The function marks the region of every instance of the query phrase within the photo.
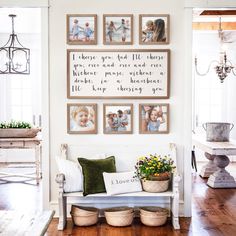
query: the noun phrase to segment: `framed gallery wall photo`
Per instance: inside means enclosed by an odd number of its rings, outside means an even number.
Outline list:
[[[155,45],[162,44],[169,44],[170,32],[170,28],[169,30],[170,24],[170,16],[166,14],[141,14],[143,15],[139,15],[139,43],[142,44],[148,44],[146,45],[155,44]]]
[[[67,49],[67,97],[70,99],[78,99],[83,98],[87,99],[91,98],[106,99],[110,98],[121,99],[125,98],[136,99],[164,99],[169,98],[170,90],[170,49],[154,49],[106,50],[95,50]]]
[[[133,104],[104,104],[103,107],[103,130],[104,134],[132,134],[133,132]]]
[[[103,15],[103,43],[106,45],[129,45],[133,44],[133,15],[129,14],[105,14],[107,15]]]
[[[67,44],[78,45],[93,45],[97,44],[97,15],[93,14],[68,14],[67,17]]]
[[[144,134],[154,134],[169,133],[169,104],[154,103],[156,104],[150,103],[152,104],[146,103],[148,104],[140,104],[139,107],[139,133]]]
[[[72,134],[97,134],[97,104],[77,103],[69,103],[71,104],[67,104],[67,133]]]

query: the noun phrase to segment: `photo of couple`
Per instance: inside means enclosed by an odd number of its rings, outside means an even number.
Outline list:
[[[129,133],[132,133],[132,105],[120,105],[104,104],[104,133],[109,134]]]
[[[140,15],[140,44],[165,44],[169,43],[169,26],[168,28],[169,22],[169,15]]]
[[[169,131],[169,126],[168,128],[169,120],[169,105],[167,104],[140,104],[140,129],[140,133],[168,133]]]

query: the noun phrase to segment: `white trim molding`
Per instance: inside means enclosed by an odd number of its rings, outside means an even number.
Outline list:
[[[227,8],[235,8],[236,5],[235,0],[223,0],[225,1],[219,0],[185,0],[185,8]]]
[[[32,0],[26,0],[22,1],[16,0],[1,0],[0,7],[9,7],[9,8],[13,7],[17,7],[34,8],[32,7],[38,8],[49,7],[49,0],[36,0],[38,1]]]

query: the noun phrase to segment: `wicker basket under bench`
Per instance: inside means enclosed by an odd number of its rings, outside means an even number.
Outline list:
[[[84,197],[82,192],[64,193],[64,184],[66,180],[64,174],[57,174],[56,181],[59,185],[59,195],[58,199],[59,209],[59,219],[58,230],[62,230],[65,228],[67,216],[67,198],[76,198],[76,204],[82,204],[84,199],[93,201],[101,199],[107,198],[107,199],[111,205],[113,201],[117,205],[117,199],[123,199],[120,201],[128,205],[130,203],[138,201],[138,199],[142,198],[146,199],[148,205],[150,198],[163,198],[167,199],[170,204],[170,208],[173,228],[176,229],[180,229],[179,220],[179,183],[181,179],[180,175],[176,173],[173,175],[169,190],[165,192],[159,193],[151,193],[143,191],[142,192],[138,192],[122,194],[117,195],[109,196],[105,193],[101,193],[88,195]],[[67,158],[67,144],[62,144],[61,147],[61,158]],[[171,157],[176,161],[176,144],[170,144],[170,147],[173,152],[175,156]],[[177,167],[177,162],[176,165]]]

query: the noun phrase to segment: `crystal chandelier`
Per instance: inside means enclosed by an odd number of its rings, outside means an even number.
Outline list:
[[[196,74],[200,76],[204,76],[208,74],[212,65],[216,65],[214,67],[215,71],[219,78],[221,82],[222,83],[223,83],[225,78],[232,72],[235,77],[236,75],[236,74],[234,71],[235,67],[233,66],[232,62],[227,59],[227,55],[226,52],[221,50],[220,53],[220,59],[219,61],[215,60],[211,61],[206,72],[202,73],[200,73],[197,67],[198,61],[196,55],[195,58],[195,68]],[[223,31],[221,27],[221,18],[219,18],[219,29],[218,31],[220,40],[220,44],[222,47],[223,43]]]
[[[21,43],[19,41],[17,36],[14,31],[14,18],[17,16],[12,14],[8,16],[11,17],[12,21],[12,33],[11,33],[7,42],[4,46],[0,48],[0,74],[30,74],[30,49],[23,47]]]

